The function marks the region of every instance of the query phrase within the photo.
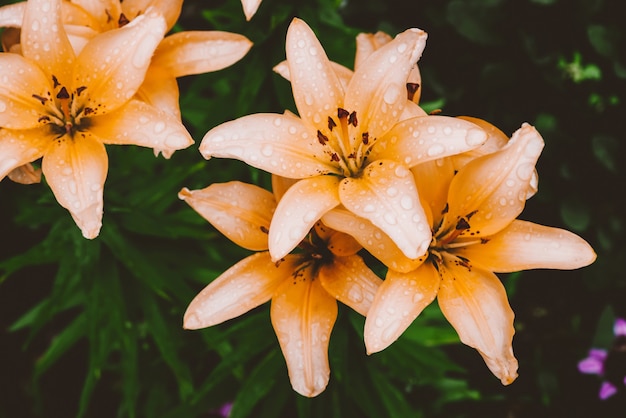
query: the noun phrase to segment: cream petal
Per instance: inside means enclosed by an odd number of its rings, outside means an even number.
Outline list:
[[[326,387],[329,381],[330,369],[328,359],[328,346],[331,332],[337,316],[338,309],[336,300],[325,291],[319,280],[314,280],[310,268],[306,268],[289,280],[285,281],[279,288],[272,299],[270,313],[273,326],[279,341],[282,352],[285,358],[291,383],[294,390],[304,396],[313,397],[321,393]]]
[[[274,195],[276,201],[279,201],[289,188],[294,184],[300,180],[296,179],[292,179],[284,177],[279,176],[272,174],[271,177],[271,183],[272,191]]]
[[[290,280],[295,267],[292,259],[286,260],[279,264],[271,262],[268,252],[260,252],[247,257],[228,269],[207,286],[191,301],[184,315],[183,325],[184,329],[199,329],[215,325],[239,316],[268,301],[283,282]]]
[[[420,57],[425,45],[427,36],[425,32],[417,29],[410,29],[398,35],[394,40],[369,55],[353,76],[346,92],[344,108],[350,112],[356,112],[358,123],[357,127],[351,124],[347,128],[352,141],[361,137],[360,133],[367,132],[371,138],[381,138],[398,121],[407,102],[407,94],[406,83],[410,71]]]
[[[60,0],[28,0],[26,4],[21,34],[21,46],[23,56],[34,61],[49,75],[54,75],[63,85],[69,85],[73,62],[75,58],[74,51],[64,29],[62,17]]]
[[[452,228],[458,223],[458,218],[471,216],[470,228],[463,231],[462,236],[489,236],[501,230],[513,221],[524,208],[528,190],[533,176],[535,164],[544,146],[543,140],[535,128],[525,123],[501,150],[476,159],[467,164],[455,177],[450,185],[448,204],[449,211],[442,226],[443,230]]]
[[[37,127],[42,125],[40,118],[48,113],[44,104],[48,101],[49,94],[52,90],[52,80],[48,78],[44,72],[32,62],[17,54],[11,53],[1,53],[0,58],[0,71],[3,76],[3,81],[0,87],[0,126],[9,129],[28,129]]]
[[[398,161],[409,167],[425,162],[468,151],[483,144],[487,138],[485,132],[477,126],[469,122],[456,118],[444,116],[426,116],[413,118],[399,122],[390,131],[377,141],[370,154],[371,160],[386,159]]]
[[[444,253],[444,263],[438,267],[442,278],[438,298],[439,305],[444,315],[456,330],[463,343],[478,350],[492,373],[501,380],[502,384],[507,385],[513,382],[517,376],[518,363],[513,354],[512,345],[512,339],[515,331],[513,325],[514,314],[508,303],[506,292],[501,282],[493,273],[473,266],[469,268],[464,266],[453,256]]]
[[[316,223],[316,231],[321,230],[327,230],[327,235],[326,242],[328,250],[332,252],[335,256],[346,257],[354,255],[364,248],[355,238],[348,234],[334,230],[329,228],[321,222]]]
[[[542,268],[561,269],[576,269],[589,265],[595,261],[596,255],[591,246],[579,236],[566,230],[541,225],[525,221],[516,220],[507,227],[498,233],[482,240],[478,243],[457,248],[454,253],[466,258],[485,269],[496,272],[513,272],[522,270]]]
[[[167,23],[167,29],[168,31],[173,28],[181,13],[183,0],[126,0],[118,2],[122,4],[122,10],[126,17],[130,19],[148,12],[153,11],[164,16]]]
[[[22,1],[17,3],[6,5],[0,7],[0,28],[15,27],[21,27],[26,7],[26,1]]]
[[[88,129],[106,144],[135,145],[153,148],[157,151],[162,151],[165,157],[169,158],[174,151],[186,148],[193,144],[193,140],[182,123],[170,115],[144,102],[133,100],[114,112],[91,118],[91,125]]]
[[[240,160],[252,166],[271,173],[290,178],[304,178],[330,173],[341,174],[339,167],[325,153],[325,149],[311,133],[301,120],[289,115],[269,114],[255,114],[242,117],[215,127],[205,134],[199,149],[204,158],[208,159],[212,157],[232,158]]]
[[[93,38],[83,49],[77,58],[73,74],[75,88],[86,87],[77,99],[77,105],[91,108],[93,116],[113,111],[120,107],[131,99],[143,82],[147,70],[156,47],[163,38],[166,27],[163,17],[155,13],[148,13],[135,18],[132,22],[118,29],[107,31]]]
[[[332,263],[321,265],[318,276],[324,289],[336,299],[350,307],[362,315],[366,316],[377,292],[383,281],[373,272],[369,268],[365,263],[360,256],[356,255],[345,257],[334,257]]]
[[[73,3],[79,6],[83,9],[96,20],[98,26],[98,30],[102,32],[119,26],[119,17],[122,12],[121,7],[121,1],[117,0],[72,0]]]
[[[418,194],[412,174],[406,167],[393,161],[385,160],[377,160],[367,166],[361,176],[357,178],[345,178],[341,183],[339,189],[339,196],[342,204],[349,210],[359,216],[368,220],[387,234],[407,257],[416,259],[425,253],[432,238],[426,215],[420,203]]]
[[[328,124],[328,117],[337,117],[337,109],[343,107],[344,92],[340,82],[323,48],[310,27],[302,20],[294,17],[288,29],[286,41],[286,54],[293,93],[298,113],[305,123],[309,124],[312,129],[318,130],[328,137],[332,136]]]
[[[107,173],[108,165],[108,158],[104,145],[87,133],[78,133],[76,138],[70,139],[66,136],[62,137],[51,144],[43,158],[42,165],[43,173],[59,204],[68,210],[85,238],[92,239],[98,236],[102,224],[103,206],[103,188]]]
[[[306,236],[322,215],[339,204],[338,188],[339,178],[335,176],[319,176],[311,178],[300,180],[288,189],[279,202],[271,222],[269,230],[269,249],[273,260],[278,260],[293,250]]]
[[[379,228],[373,225],[369,220],[356,216],[355,214],[344,209],[336,208],[326,213],[322,218],[322,222],[329,227],[333,229],[350,235],[371,254],[389,268],[397,271],[408,272],[418,267],[423,262],[424,256],[420,259],[410,259],[403,253],[388,235]]]
[[[184,76],[215,71],[228,67],[240,60],[251,49],[252,43],[246,36],[233,33],[218,31],[184,31],[167,36],[159,45],[155,53],[152,64],[162,68],[176,78]]]
[[[330,64],[339,79],[341,85],[344,90],[347,86],[349,82],[353,75],[353,71],[346,67],[331,60]],[[287,80],[290,81],[290,75],[288,62],[285,60],[273,67],[273,71],[280,75]]]
[[[151,66],[147,73],[143,83],[136,93],[136,98],[149,104],[171,115],[181,122],[181,113],[179,103],[179,91],[177,79],[157,67]]]
[[[23,184],[35,184],[41,182],[41,176],[42,172],[40,168],[36,169],[31,163],[25,164],[15,169],[8,173],[8,178],[16,183]]]
[[[451,158],[444,158],[419,164],[411,168],[420,197],[421,202],[426,211],[427,215],[432,215],[429,219],[429,225],[439,225],[444,215],[448,194],[449,186],[457,171]]]
[[[179,193],[179,198],[185,201],[198,213],[232,241],[244,248],[255,251],[268,250],[268,233],[273,213],[276,207],[276,203],[272,193],[257,186],[237,181],[232,181],[225,183],[215,183],[203,189],[192,191],[184,187]]]
[[[0,181],[15,169],[26,164],[36,160],[44,155],[51,141],[51,139],[43,129],[21,130],[17,131],[6,129],[0,129]]]
[[[367,316],[364,331],[364,339],[367,353],[370,354],[381,351],[396,341],[422,311],[427,306],[433,301],[437,294],[440,283],[440,277],[437,271],[431,263],[424,263],[417,269],[408,273],[401,273],[389,270],[375,297]]]
[[[242,7],[247,21],[250,21],[257,11],[261,3],[261,0],[241,0]]]

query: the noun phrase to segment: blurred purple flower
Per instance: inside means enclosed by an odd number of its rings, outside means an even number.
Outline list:
[[[622,383],[626,386],[626,368],[624,368],[626,351],[626,320],[621,318],[617,318],[614,324],[613,331],[615,337],[612,345],[609,350],[597,348],[590,349],[589,356],[578,363],[578,368],[581,373],[599,375],[603,380],[599,392],[599,398],[604,400],[614,395],[618,390],[618,384]]]

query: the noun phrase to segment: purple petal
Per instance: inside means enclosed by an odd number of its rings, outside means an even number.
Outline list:
[[[599,375],[603,373],[604,363],[607,354],[605,350],[596,349],[592,349],[589,356],[578,363],[578,368],[581,373],[590,374],[594,374]]]
[[[596,359],[599,361],[603,362],[606,360],[607,354],[607,350],[603,349],[595,349],[591,348],[589,352],[589,357],[592,358]]]
[[[227,418],[230,414],[233,405],[231,402],[227,402],[229,403],[226,403],[219,408],[218,412],[221,417]]]
[[[614,325],[614,328],[613,328],[615,336],[626,336],[626,320],[625,320],[621,318],[617,318]]]
[[[600,399],[604,400],[615,394],[617,392],[617,388],[612,384],[606,381],[602,383],[599,394]]]

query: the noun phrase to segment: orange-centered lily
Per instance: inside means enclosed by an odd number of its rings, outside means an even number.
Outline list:
[[[234,181],[228,183],[212,185],[204,189],[192,191],[184,188],[178,195],[229,238],[242,247],[258,252],[240,261],[213,281],[192,300],[184,316],[184,329],[197,329],[211,326],[241,315],[271,299],[271,320],[287,364],[290,379],[294,390],[305,396],[316,396],[324,390],[329,380],[328,346],[331,332],[338,313],[337,299],[365,316],[382,281],[365,264],[357,253],[362,247],[349,235],[334,231],[318,222],[298,247],[298,251],[287,255],[277,262],[272,261],[267,249],[267,232],[277,203],[272,193],[253,185]],[[276,187],[281,180],[275,178],[275,190],[278,198],[283,187]]]
[[[467,121],[445,117],[418,117],[400,120],[407,103],[407,80],[425,45],[426,33],[417,29],[409,29],[370,54],[356,70],[345,88],[312,30],[302,20],[294,19],[289,27],[286,40],[286,54],[289,76],[299,117],[292,114],[261,114],[249,115],[223,124],[209,131],[199,147],[204,158],[217,157],[235,158],[274,174],[298,180],[279,202],[269,230],[269,249],[273,260],[278,260],[298,245],[317,221],[328,211],[340,205],[353,213],[369,220],[387,234],[407,257],[416,258],[425,252],[431,240],[431,232],[409,168],[422,162],[469,150],[483,143],[487,137],[482,129]]]
[[[104,144],[131,144],[171,151],[188,147],[194,142],[184,127],[176,118],[144,102],[132,99],[142,83],[154,50],[163,38],[166,28],[165,19],[159,14],[148,11],[123,27],[94,36],[77,56],[69,41],[62,22],[60,1],[56,0],[29,0],[26,5],[21,33],[21,53],[0,53],[0,180],[16,168],[43,157],[42,166],[43,173],[58,202],[69,211],[86,238],[95,238],[100,231],[103,208],[103,189],[108,167],[108,160]]]

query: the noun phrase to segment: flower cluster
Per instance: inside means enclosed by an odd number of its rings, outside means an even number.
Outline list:
[[[294,390],[305,396],[316,396],[326,388],[330,375],[328,348],[340,301],[365,317],[364,342],[367,353],[379,352],[393,343],[435,298],[462,342],[476,349],[494,375],[507,385],[517,377],[517,361],[512,352],[513,316],[503,284],[495,274],[537,268],[576,269],[594,262],[595,252],[585,241],[571,232],[516,219],[538,187],[535,165],[545,143],[534,127],[524,123],[510,138],[490,123],[476,118],[427,114],[419,105],[422,79],[417,65],[428,36],[421,29],[408,29],[394,38],[383,33],[358,35],[354,71],[329,60],[310,26],[296,17],[286,33],[286,60],[275,67],[275,71],[290,81],[298,114],[251,114],[209,129],[198,148],[204,158],[234,158],[272,174],[272,191],[234,180],[193,191],[184,187],[178,195],[234,243],[254,252],[224,272],[193,299],[184,316],[184,328],[198,329],[224,322],[271,300],[270,314]],[[41,171],[60,205],[67,209],[86,238],[96,238],[102,225],[104,184],[109,166],[105,145],[130,144],[150,148],[167,158],[194,143],[181,121],[177,77],[223,69],[244,57],[252,43],[242,35],[213,31],[184,31],[168,35],[180,15],[183,0],[161,1],[30,0],[0,8],[3,52],[0,56],[0,174],[22,183],[39,182],[40,172],[33,163],[41,159]],[[363,254],[372,255],[386,271],[384,281],[364,261]],[[243,1],[244,14],[249,21],[261,1]],[[597,355],[587,362],[600,371]]]
[[[426,114],[418,105],[421,78],[416,64],[425,46],[426,32],[411,28],[393,38],[381,33],[358,35],[354,72],[329,60],[311,28],[296,17],[287,31],[286,58],[274,70],[290,81],[298,113],[248,115],[210,129],[199,146],[203,157],[234,158],[273,174],[273,193],[239,182],[212,185],[196,192],[183,189],[178,195],[231,240],[245,248],[259,252],[239,262],[208,285],[190,304],[184,318],[184,328],[196,329],[218,324],[271,300],[271,319],[285,358],[293,388],[304,396],[316,396],[324,390],[329,380],[328,342],[337,313],[337,299],[366,317],[363,342],[368,353],[380,351],[392,344],[435,298],[464,343],[477,349],[494,375],[507,385],[517,377],[517,361],[512,353],[513,316],[503,284],[495,274],[537,268],[576,269],[592,263],[597,255],[583,239],[568,231],[516,219],[537,189],[535,165],[545,143],[537,131],[525,123],[509,138],[496,127],[481,119]],[[382,281],[364,263],[360,255],[367,251],[388,270]]]

